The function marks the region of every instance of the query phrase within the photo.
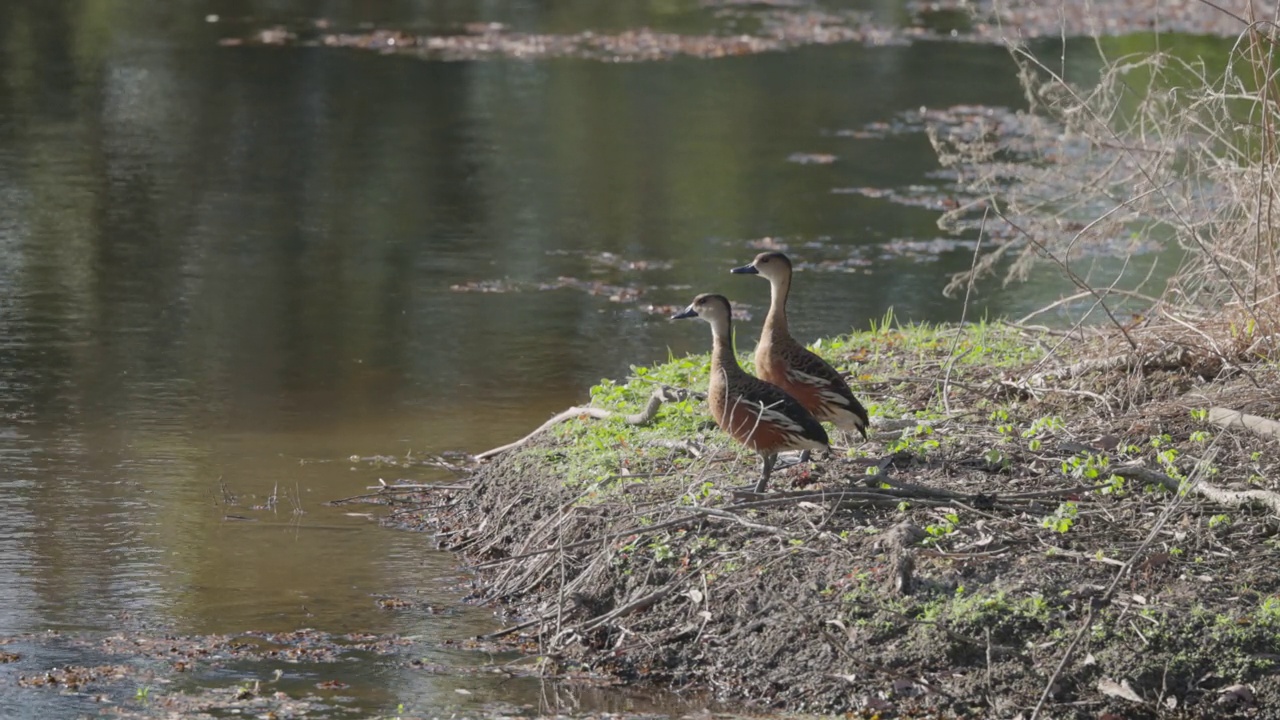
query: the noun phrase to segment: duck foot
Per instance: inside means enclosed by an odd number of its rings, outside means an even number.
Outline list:
[[[778,461],[772,470],[782,470],[801,464],[808,462],[811,458],[811,451],[807,450],[803,450],[796,453],[789,452],[785,455],[779,455]]]

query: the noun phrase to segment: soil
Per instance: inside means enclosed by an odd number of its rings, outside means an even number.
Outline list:
[[[721,699],[767,709],[877,717],[1231,718],[1276,716],[1280,709],[1280,501],[1275,437],[1213,423],[1208,408],[1232,408],[1267,417],[1280,413],[1279,368],[1224,340],[1211,349],[1180,325],[1139,322],[1120,330],[1059,332],[1004,326],[880,331],[845,338],[828,357],[852,372],[854,391],[872,406],[877,431],[848,453],[779,471],[765,496],[737,489],[754,480],[754,462],[708,426],[679,440],[660,439],[645,428],[614,428],[621,467],[593,482],[570,481],[583,442],[608,421],[581,419],[466,472],[470,486],[434,492],[395,492],[398,522],[432,532],[476,570],[475,597],[511,615],[510,631],[483,640],[538,652],[551,672],[587,671],[680,690],[706,689]],[[658,444],[667,454],[640,450]]]

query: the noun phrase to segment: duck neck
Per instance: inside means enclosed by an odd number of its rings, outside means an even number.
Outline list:
[[[732,324],[730,319],[726,318],[712,324],[713,336],[712,366],[714,375],[722,375],[726,376],[741,371],[734,349]]]
[[[763,331],[766,336],[772,339],[785,337],[789,334],[786,313],[786,306],[791,279],[789,273],[780,278],[770,278],[771,294],[771,302],[769,311],[764,322]]]

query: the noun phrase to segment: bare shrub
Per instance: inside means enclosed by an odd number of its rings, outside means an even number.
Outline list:
[[[970,270],[953,276],[946,292],[956,294],[979,278],[1002,274],[1005,282],[1026,279],[1032,268],[1047,262],[1069,275],[1093,305],[1111,316],[1117,287],[1120,275],[1103,282],[1081,275],[1082,260],[1103,253],[1127,257],[1120,274],[1133,271],[1134,248],[1182,249],[1181,265],[1159,287],[1147,289],[1161,314],[1193,328],[1220,353],[1237,358],[1269,355],[1274,348],[1280,305],[1280,210],[1277,206],[1277,128],[1280,124],[1280,89],[1274,57],[1277,20],[1239,19],[1243,28],[1224,65],[1213,66],[1203,59],[1187,60],[1163,51],[1111,58],[1097,42],[1100,69],[1096,83],[1084,86],[1065,79],[1065,61],[1056,68],[1021,44],[1010,42],[1031,108],[1021,132],[1012,141],[994,132],[958,134],[932,128],[929,135],[943,164],[957,173],[960,192],[980,199],[945,214],[939,226],[953,232],[983,226],[983,249]]]

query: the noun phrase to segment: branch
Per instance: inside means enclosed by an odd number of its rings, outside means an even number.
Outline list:
[[[638,413],[624,415],[616,412],[599,408],[575,406],[557,414],[530,433],[517,441],[482,452],[473,456],[476,461],[481,461],[523,446],[548,429],[562,422],[578,417],[585,416],[597,419],[608,419],[619,415],[628,425],[643,426],[651,423],[663,402],[676,402],[688,396],[687,391],[666,386],[661,386],[654,389],[644,410]]]
[[[1247,414],[1237,410],[1219,407],[1210,408],[1208,418],[1210,422],[1225,428],[1242,427],[1262,436],[1275,439],[1280,438],[1280,423],[1263,417]]]
[[[784,535],[788,534],[785,529],[773,526],[752,522],[732,512],[713,508],[693,506],[675,506],[677,509],[714,518],[719,518],[731,520],[745,527],[770,532],[775,534]]]
[[[1261,489],[1241,491],[1229,490],[1215,486],[1201,480],[1193,483],[1185,483],[1190,493],[1198,495],[1213,502],[1234,507],[1242,507],[1257,503],[1267,507],[1276,514],[1280,514],[1280,494]],[[1111,472],[1121,477],[1147,483],[1159,484],[1176,493],[1184,486],[1183,482],[1165,474],[1137,464],[1127,464],[1113,468]]]

